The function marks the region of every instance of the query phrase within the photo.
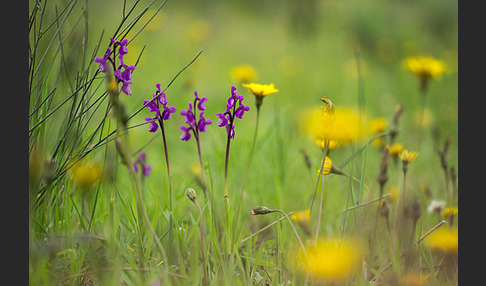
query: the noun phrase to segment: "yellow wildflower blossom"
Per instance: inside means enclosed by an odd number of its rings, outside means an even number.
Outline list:
[[[376,118],[370,121],[370,126],[369,126],[371,134],[376,135],[382,133],[386,131],[387,124],[387,120],[384,118]],[[378,147],[382,147],[384,144],[384,140],[383,136],[376,138],[373,142],[374,145]]]
[[[403,150],[403,151],[400,156],[401,160],[404,162],[409,163],[415,160],[417,157],[419,153],[415,151],[413,151]]]
[[[262,98],[268,95],[278,92],[279,90],[275,88],[274,84],[273,83],[269,84],[247,83],[249,84],[242,84],[242,86],[246,88],[258,98]]]
[[[327,155],[325,159],[324,166],[323,175],[328,175],[333,170],[332,161]],[[321,173],[320,172],[320,167],[317,171],[317,174]],[[321,159],[321,163],[322,165],[322,161]]]
[[[424,286],[428,285],[427,277],[419,272],[413,271],[412,272],[406,273],[401,279],[401,286]]]
[[[291,219],[297,222],[297,223],[307,235],[310,235],[311,233],[310,222],[310,209],[306,209],[306,210],[296,212],[290,216]]]
[[[424,240],[425,246],[434,251],[444,254],[451,254],[453,255],[458,253],[458,228],[445,228],[439,229],[433,232],[428,236]]]
[[[239,82],[250,82],[256,79],[256,71],[252,66],[247,64],[243,64],[235,67],[231,70],[231,77],[235,80]]]
[[[419,78],[424,79],[436,78],[441,76],[446,70],[446,66],[444,62],[429,56],[418,56],[414,57],[409,57],[405,59],[404,64],[405,69],[412,73]]]
[[[73,181],[83,188],[86,189],[90,187],[101,179],[103,175],[103,173],[101,165],[95,161],[89,161],[85,160],[75,164],[70,171]]]
[[[448,208],[444,208],[441,214],[443,218],[453,218],[458,212],[458,208],[456,207],[446,207]]]
[[[335,282],[342,282],[358,273],[361,260],[361,248],[356,241],[348,239],[344,239],[340,241],[332,239],[325,239],[319,241],[314,245],[307,248],[308,255],[306,259],[301,255],[298,257],[303,257],[302,260],[301,269],[304,273],[308,273],[318,279]]]
[[[400,156],[402,152],[404,147],[403,144],[399,143],[394,143],[396,144],[390,145],[392,146],[388,145],[385,147],[388,148],[388,149],[390,156],[394,157],[398,157]]]
[[[335,140],[330,139],[328,143],[328,150],[330,151],[338,147],[341,143]],[[322,139],[318,139],[320,138],[316,139],[316,145],[320,147],[323,151],[324,149],[324,142],[326,142]]]
[[[367,131],[364,127],[368,120],[366,114],[362,114],[360,118],[358,115],[358,110],[351,108],[332,108],[333,112],[327,112],[330,108],[324,108],[314,108],[303,111],[298,118],[301,128],[301,130],[315,140],[323,140],[327,139],[336,141],[340,144],[347,144],[360,139],[366,135]]]

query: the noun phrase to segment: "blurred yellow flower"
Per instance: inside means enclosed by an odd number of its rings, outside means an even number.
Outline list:
[[[303,255],[298,256],[302,258],[301,269],[304,273],[308,273],[316,278],[336,283],[352,278],[354,274],[359,272],[361,260],[361,248],[356,241],[349,239],[344,239],[340,241],[330,238],[321,240],[314,245],[307,247],[308,258],[301,256]]]
[[[340,145],[341,145],[340,142],[331,139],[328,143],[328,150],[330,151],[336,148]],[[315,142],[316,142],[316,145],[320,147],[323,151],[324,149],[324,142],[326,142],[322,139],[317,138]]]
[[[371,133],[376,134],[382,133],[382,132],[386,131],[387,124],[387,120],[384,118],[376,118],[371,120],[370,120],[369,124]]]
[[[252,93],[258,98],[262,98],[268,95],[278,92],[279,90],[275,88],[275,87],[273,83],[269,84],[247,83],[249,84],[242,84],[242,86],[249,90]]]
[[[390,203],[396,202],[398,198],[399,190],[397,186],[392,186],[390,189],[389,194],[390,192],[390,198],[389,196]]]
[[[446,70],[446,66],[444,62],[429,56],[417,56],[413,57],[409,57],[405,59],[404,64],[405,69],[412,73],[416,76],[421,79],[427,80],[431,78],[436,78],[441,76]]]
[[[412,271],[413,272],[409,272],[404,275],[403,276],[400,281],[401,281],[400,285],[403,286],[424,286],[428,285],[428,282],[426,277],[422,274],[420,272]]]
[[[76,163],[72,168],[70,172],[72,177],[72,180],[76,183],[81,187],[85,189],[92,187],[95,183],[101,180],[103,176],[102,166],[98,162],[94,161],[83,160],[83,161]]]
[[[448,208],[444,208],[441,214],[443,218],[453,218],[458,212],[458,208],[456,207],[446,207]]]
[[[211,31],[211,27],[210,23],[206,20],[202,19],[200,19],[191,23],[188,27],[186,31],[187,34],[189,38],[196,42],[202,42],[206,40],[209,36]]]
[[[444,254],[458,254],[458,228],[445,228],[439,229],[433,232],[428,236],[424,240],[425,246],[434,251]]]
[[[387,147],[390,155],[390,156],[394,157],[398,157],[400,156],[402,152],[404,147],[403,144],[399,143],[396,143],[392,145],[386,145],[386,149]]]
[[[251,65],[243,64],[232,68],[231,73],[231,77],[235,80],[239,82],[250,82],[255,80],[257,75],[256,71]]]
[[[413,151],[403,150],[400,156],[401,160],[404,162],[409,163],[415,160],[417,157],[419,153],[415,151]]]
[[[420,110],[417,110],[414,115],[413,119],[413,123],[415,127],[420,127],[425,128],[431,126],[434,122],[434,116],[431,110],[427,108],[425,108],[421,111],[424,112],[421,114]]]
[[[291,219],[297,222],[297,223],[307,235],[310,235],[311,233],[310,222],[310,209],[306,209],[306,210],[296,212],[290,216]]]
[[[323,175],[328,175],[333,170],[332,161],[327,155],[325,159],[324,166]],[[320,172],[320,167],[317,171],[317,174],[321,173]],[[322,165],[322,161],[321,159],[321,163]]]
[[[363,113],[360,118],[356,109],[350,108],[332,108],[333,112],[327,112],[328,108],[320,107],[322,108],[313,108],[305,110],[300,114],[298,120],[302,131],[314,140],[323,140],[327,139],[336,141],[340,144],[347,144],[360,139],[366,135],[367,131],[364,127],[368,120],[366,114]]]
[[[384,118],[377,118],[370,120],[369,126],[371,134],[376,135],[382,133],[386,131],[387,124],[387,120]],[[384,137],[382,136],[377,138],[373,141],[374,146],[381,147],[384,145]]]

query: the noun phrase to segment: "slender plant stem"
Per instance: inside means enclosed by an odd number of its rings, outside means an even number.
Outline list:
[[[204,281],[203,283],[205,286],[208,285],[208,281],[207,264],[205,255],[204,240],[203,227],[202,216],[202,212],[200,207],[196,200],[193,201],[196,206],[198,210],[199,216],[200,239],[201,249],[201,251],[203,262]]]
[[[320,170],[318,177],[319,178],[321,178],[321,190],[319,206],[317,222],[315,237],[315,241],[319,240],[318,239],[320,225],[322,212],[323,197],[324,187],[323,182],[324,184],[324,177],[323,173],[324,169],[325,161],[328,151],[328,141],[325,141],[323,153],[323,157]],[[314,192],[315,193],[317,189],[317,185],[319,181],[320,180],[317,180]],[[312,209],[313,202],[312,200],[311,207]]]
[[[224,193],[225,207],[226,229],[226,234],[228,235],[227,242],[227,248],[228,256],[231,252],[231,241],[232,241],[230,225],[230,205],[228,193],[227,188],[228,168],[229,156],[231,137],[230,139],[231,129],[228,133],[225,160],[225,165],[224,186]],[[232,119],[230,122],[230,126],[232,126]]]
[[[169,183],[169,231],[168,229],[169,256],[170,262],[172,262],[173,244],[173,223],[174,225],[173,218],[173,196],[172,179],[169,160],[165,132],[164,123],[163,125],[163,121],[159,116],[159,119],[158,119],[161,129],[164,147],[164,151],[166,162],[167,171]]]
[[[304,254],[306,257],[308,256],[307,251],[301,239],[292,222],[289,217],[288,217],[286,213],[279,209],[274,209],[276,210],[270,210],[273,212],[278,212],[280,213],[286,218],[290,225],[292,230],[293,230],[294,234],[298,241],[302,249]]]
[[[245,188],[251,163],[252,161],[254,150],[256,142],[257,135],[259,123],[260,111],[260,107],[261,106],[257,105],[257,109],[256,122],[254,134],[251,148],[247,165],[242,185],[239,196],[237,210],[235,216],[235,221],[237,221],[239,214],[242,201],[243,195]]]

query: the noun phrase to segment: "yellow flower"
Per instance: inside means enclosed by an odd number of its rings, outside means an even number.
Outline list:
[[[388,148],[388,149],[390,156],[397,157],[399,157],[403,150],[403,144],[399,143],[394,143],[396,144],[390,145],[392,146],[388,145],[385,147]]]
[[[291,219],[297,222],[298,225],[302,228],[305,233],[309,235],[311,234],[310,223],[310,209],[306,209],[306,210],[296,212],[290,216]]]
[[[328,149],[329,151],[334,149],[338,147],[341,143],[335,140],[330,139],[328,143]],[[324,142],[326,142],[322,139],[316,139],[316,145],[318,145],[323,151],[324,149]]]
[[[409,57],[405,59],[404,64],[405,69],[412,73],[416,76],[421,79],[427,80],[431,78],[436,78],[441,76],[446,70],[446,66],[444,62],[429,56],[418,56],[414,57]]]
[[[370,130],[372,134],[378,134],[383,132],[386,131],[387,124],[387,120],[384,118],[374,118],[376,119],[370,120]]]
[[[413,272],[406,273],[401,279],[401,286],[424,286],[428,285],[428,283],[427,279],[424,275],[419,272],[411,271]]]
[[[95,161],[89,161],[85,160],[77,163],[73,166],[70,172],[72,177],[73,181],[83,188],[86,189],[90,187],[101,179],[103,175],[103,173],[101,165]]]
[[[235,80],[239,82],[250,82],[256,79],[256,71],[252,66],[248,65],[244,64],[246,65],[241,65],[234,67],[231,71],[231,77]]]
[[[332,239],[319,240],[316,245],[307,247],[307,251],[308,257],[306,258],[301,255],[298,257],[302,257],[301,269],[304,273],[308,273],[318,279],[326,280],[334,282],[338,282],[343,281],[351,277],[358,272],[361,260],[361,248],[354,240],[348,239],[344,239],[340,241]]]
[[[333,108],[331,109],[322,107],[305,110],[299,116],[298,120],[302,131],[308,135],[314,140],[323,140],[327,139],[336,141],[340,144],[347,144],[365,137],[367,131],[364,127],[367,121],[367,117],[364,113],[359,118],[357,109],[349,108]],[[333,112],[329,112],[329,110],[333,110]]]
[[[398,187],[396,186],[392,186],[389,191],[390,195],[389,199],[391,203],[396,202],[398,198],[399,190],[398,192]]]
[[[370,130],[371,134],[375,134],[374,135],[382,133],[386,131],[387,124],[387,120],[384,118],[376,118],[370,121]],[[377,137],[373,142],[374,145],[378,147],[382,147],[384,143],[384,138],[382,137]]]
[[[453,218],[458,212],[458,208],[456,207],[448,207],[444,209],[441,214],[443,218]]]
[[[279,90],[275,88],[275,87],[273,83],[269,84],[247,83],[249,84],[242,84],[242,86],[246,88],[258,98],[262,98],[268,95],[278,92]]]
[[[404,162],[409,163],[413,161],[417,158],[418,154],[418,152],[414,151],[403,150],[403,151],[400,156],[401,160]]]
[[[446,228],[444,229],[439,229],[435,231],[425,238],[424,241],[425,246],[434,251],[444,254],[458,254],[458,228]]]
[[[203,19],[199,19],[191,23],[188,27],[186,31],[187,36],[196,42],[202,42],[204,41],[210,36],[211,32],[211,24],[207,21]]]
[[[332,161],[327,155],[325,159],[324,166],[323,175],[328,175],[333,170]],[[317,174],[321,173],[320,172],[320,167],[317,171]],[[321,163],[322,165],[322,161],[321,159]]]

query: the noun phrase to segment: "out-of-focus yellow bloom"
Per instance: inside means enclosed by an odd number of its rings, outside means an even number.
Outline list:
[[[327,139],[336,141],[340,144],[347,144],[360,139],[366,135],[367,131],[364,127],[367,121],[368,122],[366,114],[363,113],[360,119],[357,109],[349,108],[332,108],[333,112],[326,112],[332,109],[321,107],[323,108],[314,108],[303,111],[299,116],[298,120],[302,131],[314,140],[323,140]]]
[[[453,218],[458,212],[458,208],[456,207],[446,207],[448,208],[444,208],[441,214],[443,218]]]
[[[257,75],[256,71],[251,65],[243,64],[232,68],[231,73],[231,77],[235,80],[239,82],[250,82],[255,80]]]
[[[297,223],[307,235],[310,235],[311,233],[310,222],[310,209],[306,209],[306,210],[296,212],[290,216],[291,219],[297,222]]]
[[[371,119],[369,127],[370,129],[370,133],[374,135],[382,133],[386,131],[387,124],[387,120],[384,118],[376,118],[372,120]],[[384,138],[382,137],[377,137],[373,142],[374,145],[378,147],[382,147],[384,144]]]
[[[387,120],[384,118],[376,118],[371,120],[370,120],[369,124],[371,133],[376,134],[382,133],[382,132],[386,131],[387,124]]]
[[[186,32],[187,32],[188,37],[195,41],[196,42],[202,42],[206,40],[209,36],[211,32],[211,27],[210,23],[206,20],[202,19],[200,19],[195,21],[190,25],[189,25]]]
[[[424,239],[424,245],[434,251],[444,254],[450,254],[454,255],[458,253],[458,228],[443,228],[434,231],[428,236]]]
[[[315,245],[307,247],[307,251],[308,257],[306,258],[300,254],[301,259],[300,270],[313,276],[317,279],[321,279],[331,282],[342,282],[353,277],[359,271],[360,267],[362,251],[360,246],[356,241],[349,239],[344,239],[340,241],[333,239],[326,239],[318,241]]]
[[[397,186],[392,186],[390,189],[389,193],[390,193],[389,201],[392,203],[397,201],[398,197],[399,191]]]
[[[279,90],[275,88],[274,84],[273,83],[269,84],[247,83],[249,84],[242,84],[242,86],[249,90],[249,91],[257,97],[262,98],[268,95],[278,92]]]
[[[76,163],[72,168],[70,172],[72,177],[72,180],[84,189],[89,189],[92,185],[101,180],[103,176],[102,166],[98,162],[94,161],[83,160],[83,161]]]
[[[390,156],[395,157],[399,157],[401,154],[404,148],[403,144],[399,143],[396,143],[392,145],[386,145],[386,149],[387,147],[390,155]]]
[[[325,159],[324,166],[323,175],[328,175],[333,170],[332,161],[327,155]],[[320,167],[317,171],[317,174],[321,173],[320,172]],[[321,159],[321,163],[322,165],[322,161]]]
[[[419,272],[413,271],[408,273],[407,273],[401,278],[400,283],[401,286],[424,286],[428,285],[428,282],[426,277]]]
[[[427,80],[431,78],[435,78],[439,77],[446,72],[446,66],[444,62],[433,57],[427,56],[416,56],[414,57],[409,57],[405,59],[404,64],[405,69],[412,73],[419,78]]]
[[[328,143],[328,150],[330,151],[338,147],[341,143],[335,140],[330,139]],[[325,146],[324,143],[325,141],[322,139],[316,139],[316,145],[318,145],[323,151]]]
[[[425,128],[431,126],[434,122],[434,116],[431,110],[427,108],[426,107],[423,111],[422,115],[420,115],[420,110],[419,110],[414,114],[413,121],[414,126],[419,127]]]
[[[409,163],[415,160],[417,157],[419,153],[415,151],[413,151],[403,150],[403,151],[400,156],[401,160],[404,162]]]

